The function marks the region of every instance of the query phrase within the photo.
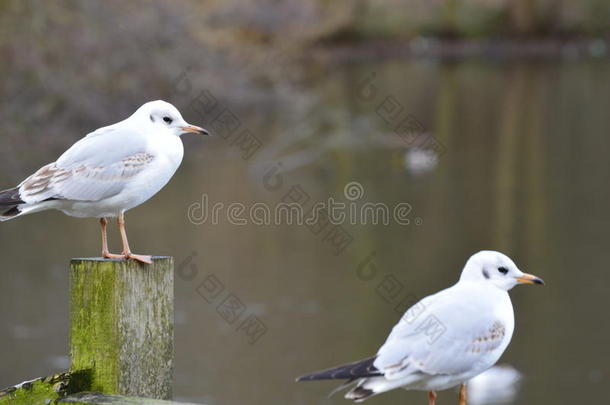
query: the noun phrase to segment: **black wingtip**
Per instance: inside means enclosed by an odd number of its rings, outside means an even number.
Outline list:
[[[22,204],[25,202],[20,198],[19,187],[14,188],[0,191],[0,207],[4,207],[9,208],[16,205]]]
[[[374,366],[375,357],[371,357],[363,360],[320,371],[306,375],[297,378],[296,381],[308,381],[328,379],[350,379],[368,377],[381,375],[380,371]]]
[[[310,374],[297,377],[295,380],[295,382],[311,381],[319,379],[323,379],[321,378],[317,378],[315,377],[319,375],[319,373],[314,373]]]

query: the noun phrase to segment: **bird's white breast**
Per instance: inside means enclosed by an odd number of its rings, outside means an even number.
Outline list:
[[[151,165],[144,170],[129,184],[121,194],[126,201],[126,210],[130,209],[144,202],[149,199],[162,189],[169,181],[180,165],[183,158],[184,150],[182,142],[180,138],[176,136],[166,135],[154,135],[148,137],[148,152],[154,156]]]

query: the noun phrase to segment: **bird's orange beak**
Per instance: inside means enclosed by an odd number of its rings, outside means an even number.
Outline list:
[[[202,135],[209,135],[208,131],[200,127],[192,125],[187,125],[189,126],[185,126],[181,127],[181,131],[182,130],[186,133],[194,133]]]
[[[529,274],[525,273],[524,275],[520,277],[516,277],[516,280],[521,284],[534,284],[545,285],[544,281],[540,278],[536,276]]]

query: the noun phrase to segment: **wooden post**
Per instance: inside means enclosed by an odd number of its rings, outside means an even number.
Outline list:
[[[58,399],[55,403],[60,404],[85,405],[199,405],[192,403],[186,403],[161,400],[156,400],[148,398],[130,397],[96,393],[81,393]]]
[[[70,345],[72,370],[90,370],[92,378],[90,390],[104,393],[146,397],[160,399],[169,399],[172,395],[173,359],[173,259],[169,257],[153,257],[153,264],[147,265],[131,260],[112,260],[97,258],[84,258],[71,260],[70,283],[70,310],[71,314]]]

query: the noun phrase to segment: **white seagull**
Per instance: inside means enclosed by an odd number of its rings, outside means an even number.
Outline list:
[[[102,256],[106,258],[132,259],[151,264],[151,256],[133,254],[130,250],[125,229],[124,213],[148,200],[167,184],[181,163],[184,151],[180,135],[187,133],[209,134],[202,128],[188,124],[174,106],[164,101],[159,100],[146,103],[128,118],[115,124],[97,129],[74,144],[55,161],[42,167],[16,187],[0,192],[0,222],[23,215],[50,209],[59,210],[70,216],[100,218],[102,233]],[[117,217],[123,245],[122,255],[113,254],[108,251],[106,229],[108,217]]]
[[[347,380],[339,389],[355,385],[344,397],[360,402],[372,396],[397,388],[428,391],[429,405],[435,405],[437,391],[460,385],[459,404],[466,405],[466,394],[465,383],[494,365],[508,346],[514,330],[514,314],[508,291],[518,284],[545,284],[541,278],[521,272],[510,258],[496,251],[482,251],[473,255],[467,262],[458,281],[455,285],[423,299],[408,309],[374,357],[300,377],[296,381],[305,381],[325,379],[342,379]]]

